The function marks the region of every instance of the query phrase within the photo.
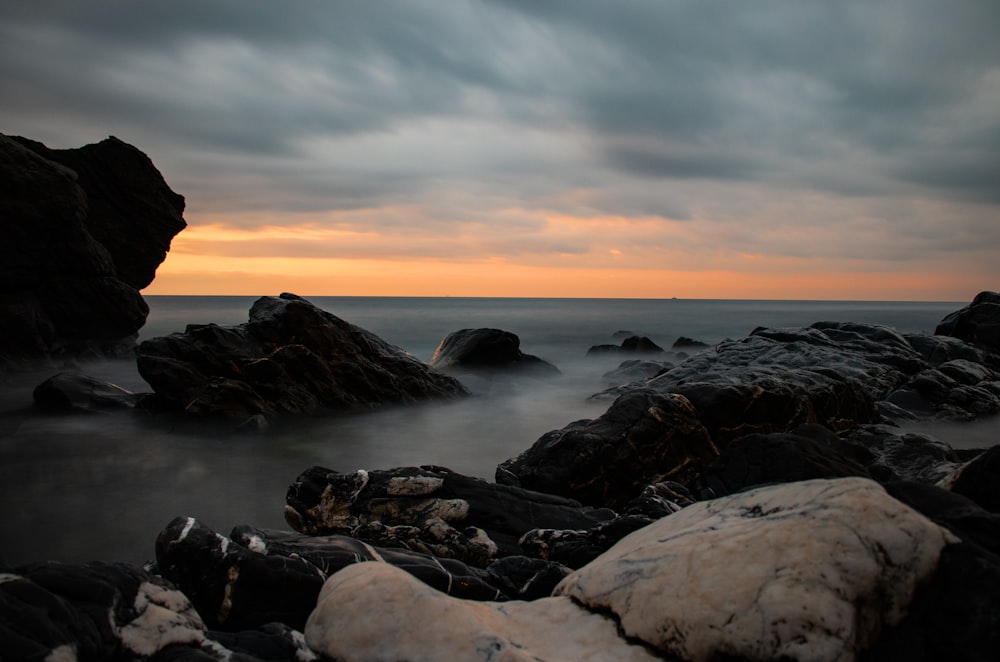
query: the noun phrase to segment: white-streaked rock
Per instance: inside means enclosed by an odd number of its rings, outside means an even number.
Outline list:
[[[475,602],[453,598],[422,583],[404,571],[383,563],[360,563],[336,572],[325,584],[303,633],[310,648],[343,662],[407,660],[411,662],[450,660],[504,662],[571,660],[575,662],[612,660],[630,662],[658,660],[641,646],[631,645],[618,636],[615,621],[578,607],[569,597],[552,597],[530,602]]]
[[[815,480],[761,488],[717,500],[694,504],[625,537],[605,553],[561,582],[553,594],[569,597],[594,610],[611,610],[620,620],[625,634],[682,659],[696,661],[727,654],[749,659],[848,660],[873,642],[883,626],[900,622],[919,583],[934,572],[943,546],[957,540],[952,534],[890,496],[877,483],[860,477],[829,480]]]

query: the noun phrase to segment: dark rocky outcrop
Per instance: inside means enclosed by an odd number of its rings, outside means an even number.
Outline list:
[[[709,344],[690,338],[681,335],[673,344],[671,348],[676,350],[680,349],[701,350],[709,348]]]
[[[996,353],[1000,353],[1000,293],[985,291],[978,294],[969,305],[946,316],[935,329],[935,334],[954,337]]]
[[[515,334],[504,330],[488,328],[461,329],[451,333],[440,342],[431,359],[430,364],[437,369],[449,372],[486,372],[505,371],[538,375],[557,375],[560,371],[552,364],[536,356],[523,353],[520,348],[520,338]]]
[[[219,417],[236,421],[287,414],[304,415],[409,403],[436,398],[454,398],[468,394],[458,381],[435,370],[375,335],[322,310],[298,296],[286,293],[276,297],[262,297],[252,305],[247,323],[229,327],[214,325],[189,325],[185,332],[144,341],[138,349],[138,371],[154,390],[159,407],[199,417]]]
[[[52,411],[70,411],[93,412],[134,408],[142,396],[131,392],[116,385],[78,373],[64,372],[56,375],[46,380],[34,389],[33,398],[36,406]]]
[[[679,395],[658,393],[649,389],[626,390],[599,419],[578,421],[544,435],[530,448],[517,457],[506,461],[496,469],[497,483],[570,497],[588,505],[618,509],[639,494],[646,485],[669,479],[685,484],[698,475],[702,467],[718,455],[718,450],[687,399]]]
[[[602,380],[609,386],[618,386],[652,378],[665,371],[673,368],[675,364],[663,361],[658,361],[639,359],[631,359],[622,362],[617,368],[602,375]]]
[[[836,435],[819,426],[809,426],[794,432],[765,434],[753,434],[738,438],[726,445],[719,457],[705,468],[702,479],[711,497],[728,495],[753,487],[778,483],[816,479],[854,476],[871,477],[865,467],[833,450],[829,444],[836,443]]]
[[[711,351],[703,352],[646,381],[609,389],[596,397],[614,397],[629,389],[644,388],[686,396],[716,443],[721,446],[738,437],[752,433],[785,432],[805,423],[817,423],[836,431],[867,423],[928,418],[968,419],[1000,411],[1000,386],[993,371],[944,360],[945,369],[932,367],[925,356],[936,352],[944,359],[947,344],[920,339],[920,351],[904,336],[887,327],[867,324],[821,322],[804,329],[756,329],[745,339],[720,343]]]
[[[1000,513],[1000,446],[993,446],[959,469],[950,485],[950,489],[955,493],[962,495],[977,503],[981,507],[992,513]]]
[[[619,346],[606,344],[592,346],[587,353],[589,355],[611,353],[642,354],[659,354],[664,352],[663,348],[658,345],[646,336],[630,335],[624,338]]]
[[[0,136],[0,216],[5,220],[5,238],[0,244],[0,327],[5,331],[0,364],[13,368],[27,361],[56,357],[122,354],[133,349],[136,331],[144,324],[149,309],[137,290],[149,284],[174,235],[184,228],[182,197],[172,192],[148,158],[135,148],[114,138],[76,150],[51,150],[32,140]]]
[[[380,545],[405,548],[484,567],[497,558],[520,554],[519,539],[525,532],[538,527],[589,528],[616,515],[611,510],[582,507],[579,502],[566,498],[486,481],[456,473],[441,467],[426,466],[342,473],[315,466],[301,474],[289,488],[286,500],[285,517],[293,528],[308,535],[343,534]]]

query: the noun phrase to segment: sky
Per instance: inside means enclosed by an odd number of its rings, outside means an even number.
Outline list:
[[[0,133],[27,136],[57,148],[76,147],[114,135],[146,152],[174,190],[185,196],[188,228],[176,237],[147,294],[244,294],[595,297],[969,301],[979,290],[1000,290],[1000,2],[993,0],[469,0],[296,0],[121,0],[0,0]]]

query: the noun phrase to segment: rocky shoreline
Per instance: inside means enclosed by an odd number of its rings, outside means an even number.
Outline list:
[[[822,321],[805,328],[762,328],[711,347],[685,337],[670,362],[650,339],[624,334],[621,344],[591,347],[591,353],[624,355],[601,393],[580,395],[609,405],[599,417],[566,423],[497,467],[493,482],[432,465],[335,471],[323,466],[302,467],[279,509],[289,529],[264,529],[247,521],[222,534],[186,513],[177,513],[155,539],[155,560],[143,566],[109,562],[0,564],[0,658],[7,660],[588,660],[982,660],[1000,655],[1000,446],[961,451],[914,429],[922,422],[980,420],[1000,414],[1000,293],[982,292],[966,307],[944,318],[934,334],[903,334],[883,325]],[[0,137],[6,211],[23,230],[8,247],[0,321],[15,332],[0,358],[4,371],[32,361],[132,352],[153,393],[134,393],[78,373],[59,373],[35,388],[35,403],[47,411],[112,411],[247,432],[281,420],[461,398],[470,394],[465,383],[505,372],[534,380],[558,374],[558,367],[520,350],[518,337],[501,329],[460,329],[443,339],[430,364],[291,293],[257,299],[243,325],[189,325],[184,332],[133,344],[146,310],[138,290],[147,284],[182,222],[183,199],[169,190],[144,154],[114,139],[78,150],[51,150],[29,140]],[[123,235],[144,248],[129,253]]]
[[[901,431],[896,424],[925,420],[968,421],[1000,413],[1000,363],[994,326],[1000,295],[985,293],[942,322],[935,335],[904,335],[884,326],[825,322],[798,329],[760,329],[591,396],[610,401],[605,414],[548,432],[523,453],[499,465],[494,483],[433,466],[359,470],[349,474],[307,466],[289,488],[284,509],[290,531],[266,530],[244,523],[225,535],[182,513],[160,533],[149,565],[35,563],[5,569],[0,587],[0,645],[14,659],[294,660],[449,659],[796,659],[987,659],[1000,652],[1000,488],[997,448],[958,451],[927,435]],[[103,398],[151,416],[170,415],[247,427],[247,421],[442,398],[465,397],[462,383],[296,296],[258,299],[247,324],[230,327],[199,326],[140,345],[137,363],[155,362],[154,394],[131,394],[90,382],[39,387],[39,400]],[[459,358],[442,358],[450,346],[477,357],[473,372],[523,370],[523,353],[496,330],[467,330],[441,347],[441,368],[465,372]]]

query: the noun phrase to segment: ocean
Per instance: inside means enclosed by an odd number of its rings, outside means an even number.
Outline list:
[[[528,448],[541,435],[575,420],[600,416],[609,403],[587,399],[606,386],[601,376],[624,360],[614,355],[586,356],[591,345],[619,343],[618,331],[647,336],[666,350],[681,336],[712,344],[727,338],[741,338],[757,326],[798,327],[825,320],[881,323],[903,332],[931,332],[943,316],[963,306],[963,302],[854,302],[703,300],[306,297],[319,307],[370,331],[427,362],[446,334],[463,328],[494,327],[518,334],[523,351],[553,362],[563,373],[554,379],[468,380],[474,396],[463,400],[281,423],[257,434],[227,434],[187,425],[174,428],[153,425],[133,413],[44,416],[30,409],[32,389],[56,370],[7,377],[0,389],[0,559],[14,565],[40,560],[145,562],[153,558],[156,535],[174,516],[192,516],[224,534],[240,523],[266,528],[288,528],[281,517],[286,489],[299,473],[316,464],[343,472],[430,463],[491,480],[496,465]],[[139,339],[181,331],[187,323],[243,323],[255,297],[148,296],[150,315]],[[996,419],[974,425],[921,427],[957,447],[989,446],[998,438]],[[82,371],[137,392],[150,391],[131,361],[102,361],[81,365]]]

